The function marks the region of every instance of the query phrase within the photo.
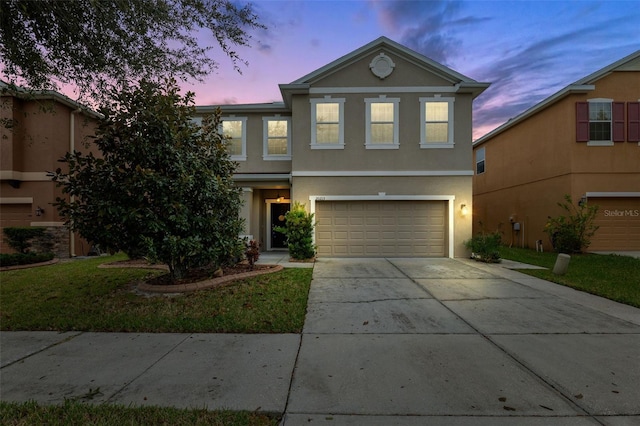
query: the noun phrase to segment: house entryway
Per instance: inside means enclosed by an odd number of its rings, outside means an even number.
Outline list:
[[[267,206],[267,245],[266,250],[287,250],[286,238],[284,234],[275,231],[275,227],[284,226],[285,224],[285,215],[290,209],[290,204],[289,200],[283,200],[279,202],[276,200],[266,200]]]

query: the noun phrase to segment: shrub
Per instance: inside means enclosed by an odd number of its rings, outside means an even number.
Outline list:
[[[315,255],[315,246],[313,243],[313,219],[314,215],[306,212],[305,205],[296,201],[290,211],[285,214],[285,226],[273,228],[278,232],[285,234],[287,241],[290,257],[297,260],[312,259]]]
[[[260,255],[260,246],[258,242],[254,240],[250,240],[246,247],[245,254],[246,258],[250,266],[252,270],[255,264],[258,260]]]
[[[501,234],[498,230],[494,232],[490,233],[481,232],[464,243],[466,247],[472,251],[472,258],[479,261],[490,263],[496,263],[500,261],[500,256],[499,249],[501,242]]]
[[[100,109],[103,119],[99,122],[95,144],[101,153],[100,159],[92,153],[85,155],[79,152],[67,153],[61,161],[68,166],[68,174],[58,167],[53,179],[68,197],[58,197],[55,205],[67,223],[84,238],[109,251],[123,250],[133,258],[145,256],[151,260],[168,265],[172,280],[176,281],[186,276],[189,270],[207,266],[218,267],[242,253],[238,249],[238,237],[244,224],[239,216],[241,204],[240,189],[232,182],[237,163],[232,161],[227,149],[228,140],[220,131],[221,113],[219,109],[204,118],[200,126],[193,121],[195,112],[193,92],[181,95],[176,81],[154,82],[142,80],[136,85],[126,85],[109,91],[110,102]]]
[[[37,263],[44,262],[54,259],[54,253],[13,253],[11,254],[0,254],[0,266],[11,266],[32,264]]]
[[[544,231],[548,234],[555,251],[570,254],[575,253],[579,253],[589,246],[591,237],[594,235],[598,228],[593,222],[597,213],[598,206],[589,206],[585,201],[574,205],[570,196],[565,194],[565,202],[557,204],[568,214],[548,219]]]
[[[45,228],[39,227],[9,227],[2,229],[6,237],[6,241],[9,246],[18,252],[24,254],[28,253],[30,248],[32,245],[32,239],[45,236]]]

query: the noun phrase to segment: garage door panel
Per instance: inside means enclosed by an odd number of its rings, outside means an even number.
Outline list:
[[[598,206],[598,212],[594,224],[600,227],[592,238],[588,250],[593,251],[597,251],[601,250],[606,251],[612,250],[617,251],[635,251],[640,250],[640,199],[636,197],[613,197],[611,198],[589,198],[589,204]]]
[[[436,201],[324,201],[316,203],[316,219],[318,223],[316,238],[319,255],[332,256],[426,256],[441,257],[445,256],[446,237],[446,202]]]

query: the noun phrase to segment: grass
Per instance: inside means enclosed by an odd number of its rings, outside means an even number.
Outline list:
[[[227,286],[174,296],[149,296],[134,292],[136,282],[164,272],[139,269],[98,269],[99,264],[125,259],[124,255],[88,259],[35,268],[2,272],[0,276],[0,330],[69,330],[115,332],[187,332],[256,333],[297,333],[302,330],[311,278],[312,269],[288,269],[239,281]],[[169,425],[224,425],[275,426],[280,422],[278,417],[253,412],[192,410],[167,407],[129,407],[105,404],[93,405],[70,401],[60,405],[41,405],[31,401],[23,403],[0,402],[0,425],[19,425],[45,424],[52,425],[131,425],[146,424]]]
[[[25,426],[44,424],[53,426],[58,425],[92,425],[111,426],[151,424],[156,425],[199,425],[232,426],[236,425],[251,426],[276,426],[280,420],[276,417],[250,412],[218,411],[208,411],[204,409],[180,409],[168,407],[134,407],[110,405],[92,405],[68,401],[61,405],[39,405],[35,402],[15,403],[0,402],[0,424],[4,425]]]
[[[523,273],[593,294],[636,307],[640,307],[640,260],[627,256],[587,254],[572,255],[569,263],[568,272],[564,275],[555,275],[552,271],[558,253],[549,252],[539,253],[533,250],[501,247],[500,252],[502,258],[544,267],[549,270],[519,270]]]
[[[297,333],[302,331],[312,269],[288,269],[243,280],[227,286],[174,296],[149,296],[135,293],[133,283],[161,272],[126,268],[118,269],[98,269],[99,264],[124,259],[122,256],[81,260],[36,268],[2,272],[0,276],[0,330],[37,330],[125,332],[205,332],[228,333]]]

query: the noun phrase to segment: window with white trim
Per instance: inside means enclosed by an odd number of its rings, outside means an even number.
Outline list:
[[[616,102],[611,99],[597,98],[595,99],[590,99],[586,102],[576,102],[576,140],[579,142],[586,142],[590,146],[612,146],[616,142],[625,142],[625,102]]]
[[[344,149],[344,98],[336,98],[326,97],[310,99],[311,107],[311,149]]]
[[[246,127],[247,117],[239,117],[231,116],[222,118],[221,128],[222,126],[222,133],[227,139],[227,148],[232,160],[237,161],[246,161],[247,156],[246,151]]]
[[[365,99],[366,109],[366,119],[365,144],[367,149],[397,149],[399,146],[399,127],[398,123],[399,115],[399,98],[387,98],[383,95],[378,98]]]
[[[455,98],[443,97],[436,96],[432,97],[420,98],[421,124],[421,137],[420,144],[421,148],[453,148],[454,142],[454,104]]]
[[[476,176],[485,172],[485,148],[484,147],[480,148],[479,148],[475,151],[476,155]]]
[[[263,160],[291,160],[291,148],[290,125],[291,119],[287,117],[263,117]]]
[[[588,102],[589,108],[589,141],[611,141],[612,139],[611,131],[612,119],[612,106],[611,101],[595,101],[591,102]]]

